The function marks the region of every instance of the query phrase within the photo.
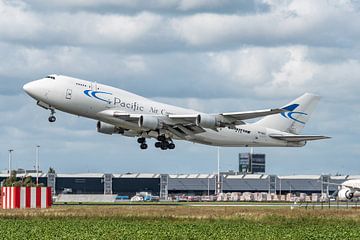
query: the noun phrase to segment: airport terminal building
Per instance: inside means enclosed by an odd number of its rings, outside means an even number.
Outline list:
[[[319,175],[302,175],[282,176],[262,174],[240,174],[232,173],[221,173],[219,179],[217,174],[171,174],[149,173],[125,173],[121,174],[111,173],[85,173],[73,174],[51,173],[41,173],[39,176],[39,182],[47,186],[53,187],[54,193],[57,194],[65,193],[70,194],[115,194],[123,196],[133,196],[140,192],[148,192],[155,196],[160,196],[160,198],[166,198],[170,195],[178,195],[182,194],[191,195],[210,195],[215,194],[218,190],[224,192],[260,192],[280,194],[284,194],[291,193],[295,194],[302,193],[310,194],[315,193],[324,193],[331,194],[337,190],[337,186],[329,183],[335,183],[340,184],[345,181],[351,179],[359,179],[360,176],[350,175],[341,176]],[[16,175],[19,179],[30,175],[35,182],[36,173],[24,173]],[[9,176],[7,174],[0,174],[0,182]],[[221,189],[217,190],[218,185]]]

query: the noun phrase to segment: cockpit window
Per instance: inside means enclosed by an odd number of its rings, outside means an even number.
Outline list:
[[[48,75],[48,76],[45,77],[47,78],[54,79],[55,81],[55,77],[53,76]]]

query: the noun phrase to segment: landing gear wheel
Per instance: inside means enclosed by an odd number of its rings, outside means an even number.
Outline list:
[[[175,144],[174,143],[170,143],[168,146],[168,147],[170,150],[175,149]]]
[[[148,148],[148,145],[146,143],[142,143],[140,146],[141,149],[144,150]]]
[[[146,139],[143,137],[140,138],[139,139],[138,137],[137,142],[141,144],[145,143]]]
[[[167,150],[169,145],[170,144],[166,141],[162,141],[164,142],[161,142],[160,147],[162,150]]]
[[[160,148],[161,146],[161,142],[156,142],[155,145],[156,148]]]
[[[50,116],[48,119],[49,123],[50,121],[51,123],[56,121],[56,117],[54,116]]]
[[[165,142],[166,141],[166,137],[163,135],[161,135],[157,137],[157,140],[161,142]]]

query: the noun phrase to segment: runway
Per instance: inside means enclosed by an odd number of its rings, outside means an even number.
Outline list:
[[[257,208],[255,207],[264,208],[287,208],[285,207],[294,208],[332,208],[330,209],[339,208],[360,208],[360,205],[355,203],[347,203],[349,204],[343,202],[339,203],[333,202],[320,204],[322,203],[236,203],[232,202],[226,203],[199,203],[183,202],[175,203],[177,202],[151,203],[126,202],[110,203],[78,203],[72,202],[74,203],[55,203],[54,206],[63,206],[61,207],[68,206],[97,206],[102,207],[110,206],[127,207],[132,206],[147,207],[154,206],[154,207],[158,206],[165,207],[182,207],[180,206],[187,207],[229,207],[252,208]]]

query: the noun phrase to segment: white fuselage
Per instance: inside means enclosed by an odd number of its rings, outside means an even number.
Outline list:
[[[127,130],[134,134],[123,134],[129,136],[135,136],[143,131],[138,125],[125,120],[112,118],[102,115],[101,112],[111,109],[115,109],[121,112],[132,114],[167,116],[173,114],[198,114],[199,112],[189,109],[174,106],[154,101],[120,89],[101,84],[60,75],[56,75],[56,79],[46,78],[34,81],[25,85],[24,89],[29,95],[37,100],[39,105],[51,109],[55,109],[72,114],[101,121]],[[235,128],[218,128],[218,130],[208,129],[204,132],[194,135],[186,140],[193,142],[217,146],[239,147],[248,146],[264,146],[297,147],[304,146],[306,142],[291,142],[275,139],[269,136],[271,134],[288,134],[277,130],[268,128],[252,124],[235,125]],[[175,135],[173,138],[177,139]]]

